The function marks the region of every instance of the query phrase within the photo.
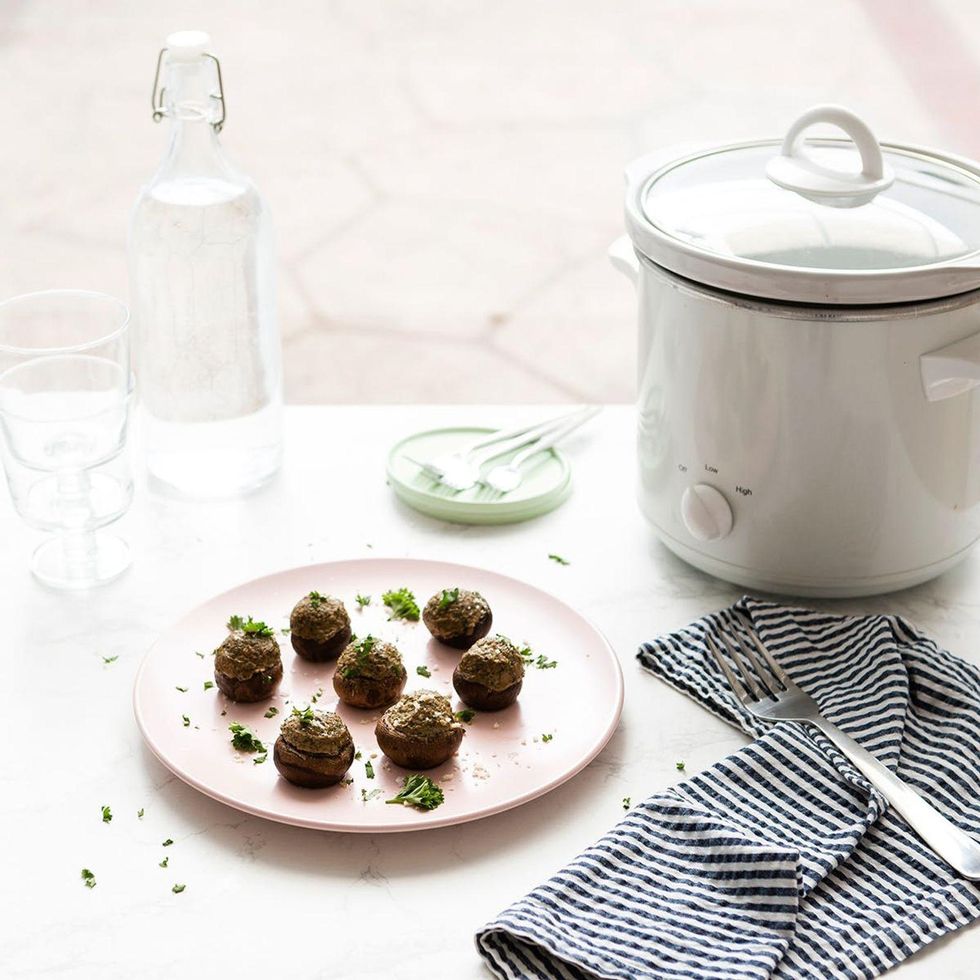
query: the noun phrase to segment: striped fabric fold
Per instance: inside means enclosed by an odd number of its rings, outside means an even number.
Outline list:
[[[980,837],[980,670],[942,650],[903,620],[890,616],[842,617],[745,598],[734,606],[642,646],[637,657],[645,668],[756,739],[740,751],[631,810],[613,830],[544,884],[510,907],[477,934],[477,948],[494,974],[506,980],[595,980],[755,980],[759,978],[870,978],[878,976],[930,942],[980,917],[980,888],[954,875],[921,841],[825,737],[793,722],[771,726],[752,717],[734,698],[703,642],[705,635],[737,613],[749,617],[770,651],[831,719],[922,792],[956,824]]]

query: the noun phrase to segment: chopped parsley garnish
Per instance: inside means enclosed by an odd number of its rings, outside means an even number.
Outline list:
[[[355,761],[359,761],[362,757],[362,754],[361,750],[357,750],[354,757]]]
[[[256,756],[253,760],[253,764],[262,764],[267,760],[268,752],[266,751],[261,754]]]
[[[624,810],[628,810],[631,805],[631,797],[627,796],[622,799],[622,806]]]
[[[317,609],[320,605],[326,601],[328,597],[323,595],[317,591],[312,591],[307,594],[312,608]]]
[[[141,808],[137,811],[137,815],[138,819],[142,819],[144,815],[144,810],[145,809]]]
[[[444,802],[444,791],[428,777],[420,774],[415,774],[407,777],[404,781],[402,790],[393,799],[385,800],[386,804],[396,804],[412,806],[425,810],[433,810]]]
[[[81,871],[81,878],[85,886],[90,889],[96,887],[96,881],[94,873],[90,869],[84,868]]]
[[[169,856],[165,856],[159,864],[159,867],[163,868],[167,868],[169,863]]]
[[[550,553],[548,556],[549,559],[560,565],[566,566],[570,565],[570,561],[556,554]]]
[[[186,693],[188,692],[188,688],[184,686],[176,686],[176,690],[182,693]]]
[[[195,651],[195,655],[200,658],[203,659],[205,658],[205,654],[199,651]]]
[[[272,705],[264,714],[264,718],[271,718],[275,717],[278,713],[278,709]]]
[[[547,743],[553,740],[553,734],[541,734],[541,740],[543,743]]]
[[[535,655],[533,651],[529,646],[526,645],[518,651],[526,666],[534,666],[539,669],[551,669],[557,667],[557,661],[553,660],[549,660],[543,655]]]
[[[260,740],[246,727],[237,722],[233,722],[228,729],[232,734],[231,742],[237,750],[248,752],[265,752],[266,748]]]
[[[683,761],[675,762],[675,767],[677,771],[681,771],[681,772],[685,771],[685,764]]]
[[[382,597],[384,605],[390,609],[391,613],[388,620],[395,620],[399,619],[411,621],[419,621],[420,611],[413,593],[407,588],[403,587],[402,589],[385,592]]]
[[[297,707],[293,707],[291,715],[297,718],[301,726],[305,728],[315,722],[315,714],[312,708],[308,706],[302,710]]]
[[[447,608],[458,600],[459,596],[459,588],[457,587],[450,590],[442,590],[438,606],[439,610]]]
[[[311,696],[310,701],[315,704],[322,696],[324,692],[322,687],[321,687]]]
[[[214,682],[209,680],[205,680],[203,684],[203,691],[207,691],[215,686]]]
[[[191,723],[189,717],[185,713],[182,717],[183,727],[189,727]]]
[[[102,656],[103,663],[107,665],[111,664],[115,662],[119,659],[119,655],[109,656],[111,657]]]
[[[426,665],[420,665],[416,667],[416,673],[420,676],[426,677],[427,678],[431,677],[431,672]]]
[[[110,806],[108,805],[103,805],[101,808],[101,812],[102,822],[106,823],[110,823],[112,821],[113,817]]]
[[[382,794],[382,790],[380,788],[376,788],[369,791],[362,787],[361,792],[361,796],[362,802],[367,802]]]
[[[280,633],[285,636],[289,635],[291,632],[291,628],[289,627],[285,627],[280,630]]]
[[[368,662],[369,655],[379,641],[370,634],[360,640],[353,636],[351,645],[356,652],[356,659],[354,664],[346,666],[341,669],[341,674],[344,679],[349,679],[360,676],[360,671]]]
[[[362,609],[367,606],[371,605],[371,595],[366,595],[358,594],[355,596],[355,600],[359,608]]]
[[[454,713],[454,718],[465,723],[470,723],[477,713],[473,709],[465,708]]]
[[[368,779],[375,779],[375,774],[373,766],[370,760],[365,761],[365,774]]]
[[[164,841],[163,841],[161,846],[166,847],[168,847],[174,844],[174,840],[169,838]]]
[[[274,635],[274,630],[265,623],[261,621],[254,621],[250,615],[247,619],[237,615],[233,615],[228,622],[227,626],[230,631],[240,630],[247,635],[267,637]]]
[[[180,894],[185,890],[186,886],[185,884],[174,884],[171,891],[175,894]]]

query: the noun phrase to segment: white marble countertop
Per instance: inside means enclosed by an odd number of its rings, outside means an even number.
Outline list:
[[[246,501],[189,505],[141,493],[120,527],[134,544],[137,561],[120,581],[88,595],[52,594],[31,580],[26,563],[36,538],[0,498],[0,605],[5,623],[3,725],[8,752],[0,779],[0,823],[4,856],[0,887],[0,972],[6,978],[43,976],[139,980],[206,977],[379,978],[487,977],[473,946],[473,931],[590,844],[622,816],[622,797],[642,798],[678,780],[678,759],[693,773],[743,745],[742,736],[637,668],[633,655],[638,642],[732,601],[739,592],[681,564],[654,541],[633,503],[632,410],[610,407],[569,444],[577,481],[574,495],[560,510],[528,524],[493,528],[446,526],[398,504],[384,482],[384,451],[402,433],[462,421],[507,423],[542,409],[380,406],[289,409],[287,416],[287,459],[277,482]],[[338,835],[286,827],[241,814],[203,796],[170,775],[143,746],[132,715],[131,688],[141,658],[156,636],[179,614],[210,595],[253,577],[297,564],[369,555],[426,557],[480,565],[524,578],[577,606],[605,631],[623,661],[627,700],[620,729],[600,757],[575,779],[543,798],[498,816],[453,828],[389,836]],[[885,610],[907,616],[954,653],[980,661],[980,558],[979,553],[942,579],[902,594],[823,606],[852,611]],[[976,977],[980,931],[971,929],[932,946],[895,972],[905,977]],[[97,888],[82,887],[80,868],[96,872]],[[549,551],[568,557],[567,568],[547,560]],[[110,804],[114,820],[102,823],[101,805]],[[314,446],[328,446],[328,457],[309,453]]]

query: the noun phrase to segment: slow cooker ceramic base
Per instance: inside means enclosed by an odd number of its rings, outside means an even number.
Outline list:
[[[842,578],[831,580],[778,577],[713,558],[683,544],[655,526],[652,531],[665,547],[688,564],[715,577],[747,589],[783,596],[815,598],[848,598],[883,594],[912,587],[936,577],[954,567],[968,555],[976,542],[952,556],[939,562],[880,576]]]

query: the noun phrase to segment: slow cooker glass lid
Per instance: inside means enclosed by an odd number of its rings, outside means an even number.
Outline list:
[[[975,174],[928,154],[882,145],[882,157],[894,174],[893,184],[866,203],[848,207],[827,205],[780,186],[767,177],[767,164],[779,150],[778,140],[720,149],[686,159],[653,174],[640,195],[644,217],[661,232],[689,247],[725,257],[777,266],[830,271],[885,271],[947,263],[980,251],[980,182]],[[834,171],[861,172],[861,158],[850,140],[824,139],[807,141],[810,158]]]

